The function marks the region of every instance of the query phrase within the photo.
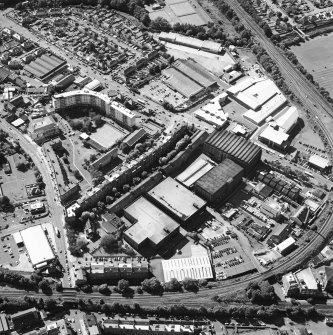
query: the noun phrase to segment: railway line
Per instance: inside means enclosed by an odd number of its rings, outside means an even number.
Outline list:
[[[98,300],[102,299],[106,302],[111,303],[115,302],[124,303],[138,303],[143,306],[171,305],[176,304],[184,304],[190,307],[194,307],[220,305],[211,299],[212,296],[227,294],[244,288],[252,281],[258,281],[267,279],[272,276],[284,273],[289,271],[311,254],[316,249],[324,243],[324,236],[328,235],[332,229],[331,226],[331,218],[331,214],[322,225],[314,238],[306,245],[297,249],[273,268],[263,273],[258,273],[244,277],[240,279],[225,281],[210,289],[202,289],[195,293],[190,292],[180,293],[165,293],[161,296],[143,295],[136,294],[132,297],[124,297],[118,294],[112,294],[108,297],[98,293],[87,294],[82,292],[66,292],[62,293],[56,292],[49,298],[56,299],[61,299],[65,298]],[[247,28],[251,29],[256,38],[279,67],[282,74],[291,91],[300,98],[304,106],[314,117],[316,122],[326,137],[330,148],[333,148],[333,138],[331,134],[331,128],[333,131],[333,111],[331,106],[313,85],[298,71],[272,42],[267,38],[262,30],[236,1],[232,0],[225,0],[234,10]],[[12,290],[6,290],[2,289],[0,295],[15,298],[20,298],[24,295],[30,295],[36,298],[45,298],[44,294],[39,292],[35,293]]]

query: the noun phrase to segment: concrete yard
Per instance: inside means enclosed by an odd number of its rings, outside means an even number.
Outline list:
[[[105,124],[100,128],[98,128],[96,132],[91,134],[90,138],[97,142],[106,148],[108,148],[112,146],[118,139],[120,139],[125,136],[125,133],[107,124]]]

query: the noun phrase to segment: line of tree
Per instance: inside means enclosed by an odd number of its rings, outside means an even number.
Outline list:
[[[320,93],[329,103],[333,103],[333,99],[330,96],[329,92],[324,88],[319,85],[318,82],[314,81],[312,74],[307,71],[302,64],[300,64],[295,54],[286,47],[291,43],[284,43],[278,34],[273,34],[270,28],[266,22],[259,16],[256,10],[253,6],[252,0],[237,0],[240,4],[247,13],[251,15],[255,22],[262,28],[266,35],[268,37],[278,46],[283,50],[286,56],[296,67],[305,77],[308,80],[318,89]],[[298,43],[305,40],[301,38],[297,38],[294,42]]]
[[[168,317],[172,316],[179,317],[208,318],[215,318],[224,320],[228,320],[231,318],[248,318],[271,319],[279,317],[301,317],[309,319],[315,319],[320,315],[314,307],[306,308],[298,306],[291,306],[286,308],[282,308],[275,305],[271,306],[258,306],[241,305],[225,307],[216,306],[214,307],[208,308],[204,306],[198,307],[188,307],[181,304],[177,304],[169,306],[143,307],[136,303],[132,306],[127,304],[120,304],[116,302],[112,304],[106,304],[102,299],[99,304],[90,300],[86,301],[79,299],[78,302],[78,308],[84,311],[93,311],[105,313],[107,315],[111,315],[115,313],[120,314],[127,314],[154,315],[160,317]]]

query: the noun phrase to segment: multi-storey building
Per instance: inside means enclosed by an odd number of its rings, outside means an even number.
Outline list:
[[[161,318],[154,318],[150,317],[146,319],[134,317],[123,318],[115,316],[117,317],[104,319],[100,326],[105,334],[115,334],[120,335],[124,334],[141,335],[157,334],[166,335],[172,332],[178,333],[179,335],[192,334],[209,333],[210,328],[210,324],[208,321],[182,320],[173,320]]]
[[[104,282],[108,280],[117,279],[138,279],[143,280],[149,276],[149,265],[147,261],[132,261],[124,258],[120,261],[115,261],[110,258],[108,261],[104,261],[86,262],[83,264],[77,265],[76,278],[77,279],[76,284],[79,285],[85,284],[87,281],[92,282]]]
[[[89,90],[85,89],[84,90],[72,91],[56,95],[53,98],[53,105],[56,112],[72,108],[83,106],[92,106],[97,108],[111,118],[118,122],[122,125],[128,128],[132,128],[136,126],[136,115],[131,111],[119,103],[111,100],[107,95]]]
[[[42,143],[58,135],[59,133],[59,129],[57,124],[51,116],[46,116],[48,117],[40,118],[32,120],[28,128],[28,133],[31,138],[37,143]]]

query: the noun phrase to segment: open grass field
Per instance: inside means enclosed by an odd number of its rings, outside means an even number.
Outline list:
[[[125,133],[124,133],[108,124],[104,124],[101,128],[98,128],[96,132],[91,134],[90,138],[97,142],[104,147],[107,148],[111,147],[118,139],[120,139],[125,136]]]
[[[207,23],[212,21],[208,14],[202,9],[200,5],[193,0],[167,0],[165,7],[159,10],[152,10],[151,6],[148,6],[149,15],[152,20],[156,19],[158,17],[162,17],[166,19],[169,23],[173,24],[178,22],[181,23],[189,23],[200,26],[207,25]]]
[[[323,87],[333,95],[333,47],[332,49],[333,41],[333,34],[329,34],[328,36],[320,36],[313,39],[304,43],[299,46],[295,46],[291,47],[291,51],[295,53],[301,63],[314,77],[317,82]]]
[[[28,170],[24,172],[18,171],[15,166],[14,159],[13,161],[13,156],[10,156],[7,158],[10,164],[13,173],[7,175],[2,170],[0,173],[3,178],[3,183],[1,186],[3,194],[9,197],[10,200],[19,202],[28,198],[28,196],[25,189],[25,185],[28,185],[36,182],[34,174],[32,170]]]

